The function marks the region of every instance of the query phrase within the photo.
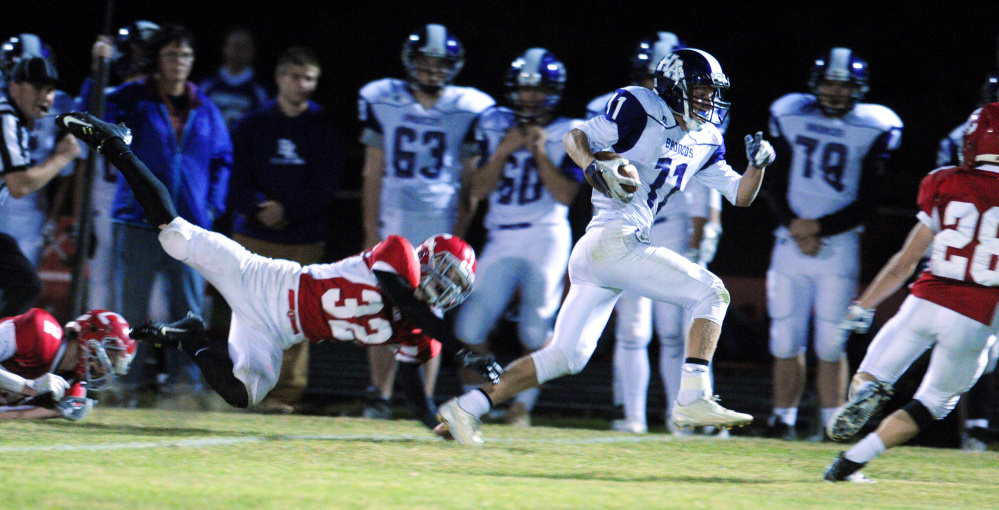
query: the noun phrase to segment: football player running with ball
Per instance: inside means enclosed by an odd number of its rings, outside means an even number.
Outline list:
[[[334,263],[303,266],[292,261],[272,259],[253,254],[225,236],[202,229],[178,217],[165,187],[128,148],[129,129],[103,122],[88,114],[75,112],[57,117],[57,124],[97,150],[121,171],[152,225],[160,229],[159,240],[166,253],[199,271],[221,294],[233,310],[228,340],[209,338],[199,317],[191,315],[171,325],[143,324],[134,329],[131,337],[165,347],[179,347],[194,360],[211,386],[232,406],[244,408],[257,403],[274,387],[281,369],[283,349],[302,341],[351,341],[366,345],[399,344],[397,352],[410,402],[419,420],[432,428],[435,424],[433,403],[423,395],[418,366],[439,355],[441,342],[455,346],[460,343],[436,314],[459,304],[470,293],[475,271],[475,253],[462,239],[446,234],[433,236],[415,248],[400,236],[391,236],[365,252]],[[490,358],[459,351],[459,364],[473,367],[488,379],[497,382],[501,370]]]
[[[649,233],[656,211],[693,178],[719,191],[736,206],[749,206],[757,195],[766,166],[773,162],[773,149],[760,133],[746,137],[749,166],[741,177],[724,161],[725,147],[717,126],[722,123],[730,105],[720,97],[730,82],[716,59],[702,50],[680,48],[663,59],[656,69],[656,91],[632,85],[618,90],[609,101],[603,114],[568,132],[562,140],[568,154],[582,169],[596,191],[592,196],[594,215],[585,234],[572,250],[569,265],[571,287],[556,320],[553,340],[541,349],[512,363],[500,383],[484,385],[442,405],[438,417],[446,429],[462,444],[482,444],[479,419],[491,406],[556,377],[581,371],[589,359],[622,291],[630,290],[654,300],[678,304],[692,311],[693,320],[688,336],[680,390],[672,420],[679,427],[709,426],[730,427],[748,424],[753,416],[728,410],[717,403],[708,373],[730,297],[721,280],[703,267],[668,249],[649,245]],[[630,161],[638,171],[639,179],[621,176],[618,169]],[[621,156],[599,161],[593,152],[611,150]],[[635,192],[627,192],[623,186],[636,186]]]
[[[919,218],[902,247],[887,263],[860,297],[849,307],[840,326],[845,336],[854,331],[865,332],[871,323],[875,308],[906,282],[925,255],[931,257],[926,270],[915,282],[898,312],[879,330],[852,380],[848,402],[837,410],[826,430],[830,438],[842,442],[856,435],[890,398],[894,384],[926,350],[932,350],[929,365],[913,400],[883,420],[878,428],[832,462],[825,471],[826,481],[868,481],[859,470],[887,449],[906,443],[933,421],[945,418],[955,407],[961,395],[973,386],[987,366],[989,345],[995,341],[996,311],[999,300],[999,276],[993,262],[999,253],[996,240],[999,221],[999,103],[989,103],[971,115],[963,144],[964,166],[940,168],[923,178],[918,195]]]

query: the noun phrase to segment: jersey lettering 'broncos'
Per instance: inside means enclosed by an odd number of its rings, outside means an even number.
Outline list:
[[[374,270],[390,272],[400,276],[414,290],[420,282],[420,264],[413,246],[402,237],[393,235],[371,249],[335,263],[306,266],[301,273],[297,301],[298,313],[304,336],[314,343],[326,340],[357,342],[365,345],[386,344],[401,344],[400,352],[425,362],[440,351],[440,344],[403,320],[399,312],[389,305],[387,297],[379,287]]]
[[[993,171],[958,168],[945,168],[933,172],[923,179],[918,196],[919,220],[936,233],[929,253],[931,258],[927,269],[911,287],[911,293],[915,296],[947,308],[987,325],[991,324],[999,299],[999,269],[996,262],[999,258],[999,168]]]

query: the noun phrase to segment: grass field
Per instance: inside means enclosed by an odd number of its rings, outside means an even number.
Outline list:
[[[998,508],[999,454],[918,448],[897,448],[873,462],[865,472],[880,483],[872,485],[832,484],[821,481],[822,470],[841,448],[836,445],[736,437],[724,440],[654,434],[636,436],[589,429],[484,427],[488,443],[477,450],[437,440],[414,422],[319,417],[113,409],[101,408],[79,424],[62,421],[0,423],[0,505],[1,509],[264,508],[284,509],[329,508],[428,508],[582,509],[587,508]]]

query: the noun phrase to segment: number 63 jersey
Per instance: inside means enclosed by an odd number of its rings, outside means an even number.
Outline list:
[[[935,170],[922,180],[918,197],[919,221],[934,231],[935,235],[929,252],[930,260],[926,270],[911,287],[911,294],[957,312],[986,325],[992,325],[999,297],[999,216],[999,165],[981,165],[975,169],[956,167]]]
[[[781,144],[791,155],[787,194],[787,201],[793,213],[800,218],[815,219],[837,212],[857,200],[862,175],[867,161],[885,157],[900,146],[902,122],[892,110],[877,104],[859,104],[844,117],[834,118],[823,116],[814,95],[795,93],[781,97],[771,105],[770,133],[776,144]]]
[[[472,155],[463,153],[463,149],[474,147],[473,126],[477,116],[495,102],[487,95],[471,87],[446,86],[436,104],[430,108],[425,108],[411,95],[404,80],[387,78],[369,83],[360,90],[359,105],[359,118],[365,127],[360,142],[384,150],[385,165],[381,197],[381,204],[408,211],[429,212],[446,211],[453,208],[460,184],[461,160]]]

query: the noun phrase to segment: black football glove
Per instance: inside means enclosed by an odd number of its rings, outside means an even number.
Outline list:
[[[492,354],[480,355],[467,348],[463,348],[455,356],[456,361],[463,367],[473,369],[493,384],[498,384],[503,370],[501,366],[496,362]]]

